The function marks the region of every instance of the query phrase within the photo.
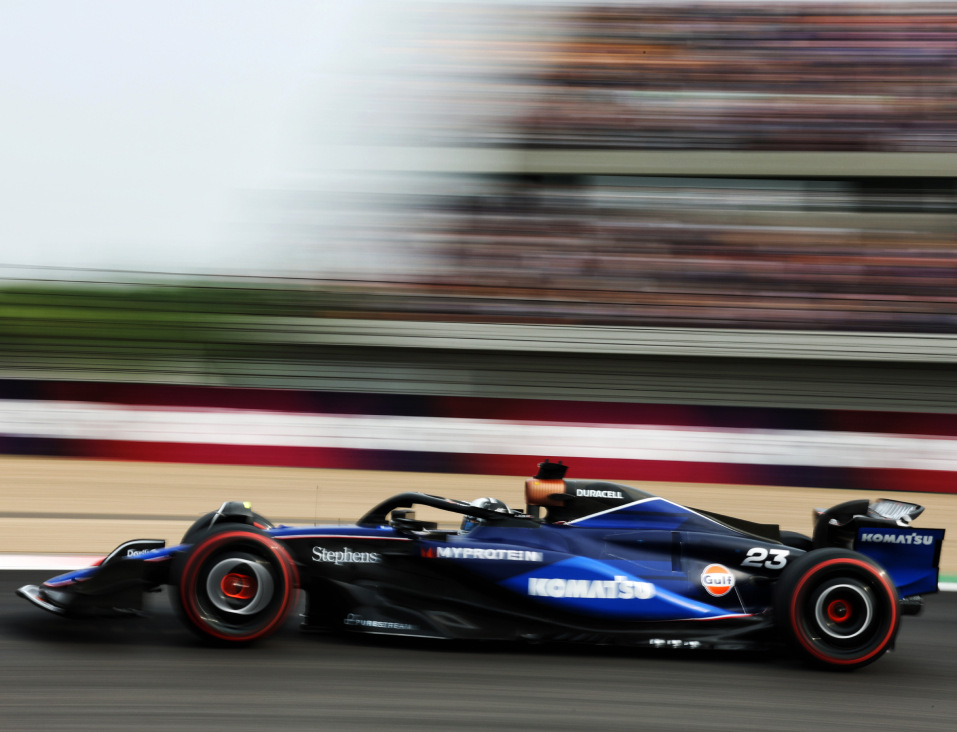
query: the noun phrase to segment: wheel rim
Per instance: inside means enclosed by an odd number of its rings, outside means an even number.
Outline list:
[[[222,591],[228,598],[244,600],[252,598],[258,588],[254,577],[231,572],[222,579],[220,586]]]
[[[190,627],[207,637],[222,641],[242,643],[263,638],[279,628],[295,603],[298,578],[295,566],[282,546],[266,535],[246,530],[219,532],[198,543],[186,559],[178,584],[179,604]]]
[[[258,562],[238,557],[230,557],[221,560],[212,567],[207,577],[206,586],[207,596],[214,607],[225,613],[243,616],[253,615],[263,610],[270,602],[274,595],[274,583],[271,575],[267,568]]]
[[[839,641],[851,640],[866,632],[871,627],[874,616],[874,605],[869,587],[857,582],[848,582],[825,587],[818,595],[815,604],[815,615],[819,628],[828,636]]]

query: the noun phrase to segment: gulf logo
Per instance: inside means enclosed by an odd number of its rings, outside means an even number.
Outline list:
[[[701,578],[701,584],[709,594],[715,597],[721,597],[727,594],[735,586],[735,579],[733,574],[725,566],[718,564],[710,564],[702,571]]]

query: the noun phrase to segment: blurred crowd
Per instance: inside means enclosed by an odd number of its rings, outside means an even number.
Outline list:
[[[473,146],[462,159],[500,160],[497,177],[463,163],[460,176],[424,184],[425,173],[404,178],[394,201],[360,202],[343,252],[364,253],[367,266],[352,277],[370,283],[343,309],[388,316],[635,325],[956,332],[957,324],[957,169],[950,178],[893,177],[899,152],[957,152],[957,2],[940,0],[767,0],[644,0],[424,3],[415,32],[401,37],[384,87],[369,98],[404,97],[387,115],[377,112],[378,142],[430,147],[437,158],[446,146]],[[789,180],[788,156],[764,156],[779,166],[762,169],[764,179],[639,177],[642,155],[621,156],[616,176],[588,175],[598,153],[525,155],[537,148],[656,150],[701,151],[808,151],[801,160],[836,160],[836,151],[870,152],[884,164],[881,181],[849,166],[839,180]],[[704,174],[725,175],[717,163]],[[481,146],[508,148],[491,154]],[[363,148],[374,159],[374,143]]]
[[[422,53],[412,75],[418,81],[399,89],[419,102],[406,107],[430,109],[427,117],[390,119],[387,139],[434,144],[508,145],[588,148],[897,151],[957,150],[957,3],[926,0],[871,2],[759,2],[735,0],[667,1],[633,3],[492,3],[495,12],[477,16],[468,4],[450,4],[440,22],[435,5],[426,3],[428,17],[441,34],[426,22],[415,44]],[[400,72],[408,81],[410,66]]]
[[[957,191],[953,187],[916,194],[915,190],[870,192],[837,182],[782,181],[622,180],[607,177],[573,182],[485,181],[483,191],[447,192],[398,205],[394,226],[364,232],[371,240],[394,237],[405,253],[407,269],[382,271],[372,297],[366,292],[355,307],[394,317],[692,327],[733,327],[951,332],[957,330],[957,217],[934,210],[955,210]]]

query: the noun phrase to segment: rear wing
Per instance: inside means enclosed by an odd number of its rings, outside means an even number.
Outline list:
[[[815,511],[814,547],[841,547],[855,550],[872,558],[887,570],[895,584],[901,597],[906,597],[938,591],[939,561],[945,529],[912,528],[912,521],[923,513],[924,508],[917,504],[887,499],[880,499],[873,502],[862,500],[849,501],[823,511]]]

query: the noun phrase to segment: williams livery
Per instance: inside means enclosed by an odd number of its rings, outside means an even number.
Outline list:
[[[680,505],[629,486],[608,482],[565,478],[566,466],[546,460],[525,486],[526,506],[519,512],[490,497],[467,503],[422,493],[403,493],[381,503],[350,526],[275,526],[241,502],[230,502],[197,520],[176,547],[153,539],[124,543],[95,566],[20,588],[17,593],[45,610],[64,616],[140,614],[145,593],[170,584],[175,607],[186,624],[209,641],[239,644],[262,639],[282,626],[303,592],[302,629],[440,638],[554,641],[684,648],[744,648],[785,642],[811,662],[838,668],[855,668],[872,662],[893,646],[902,615],[919,612],[923,595],[938,591],[938,565],[944,530],[911,527],[923,508],[906,502],[853,500],[816,514],[811,537]],[[414,517],[415,505],[443,509],[459,528],[446,529]]]

